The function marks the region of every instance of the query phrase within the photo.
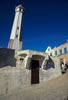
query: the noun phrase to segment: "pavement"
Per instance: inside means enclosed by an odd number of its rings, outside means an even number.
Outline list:
[[[14,93],[8,95],[2,96],[0,96],[0,100],[68,100],[68,72],[64,74],[57,78],[51,80],[47,82],[43,82],[39,84],[33,85],[32,85],[29,87],[27,87],[21,90],[19,90]]]

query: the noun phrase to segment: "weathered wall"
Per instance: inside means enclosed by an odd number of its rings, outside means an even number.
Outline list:
[[[60,56],[65,54],[64,48],[66,48],[68,53],[68,41],[67,43],[65,43],[57,47],[54,47],[52,50],[51,47],[49,47],[46,49],[46,53],[48,53],[50,55],[51,52],[53,57],[54,56]],[[61,55],[60,50],[62,50],[62,54]],[[57,55],[55,53],[55,51],[57,51]]]
[[[9,66],[7,67],[6,67],[0,70],[0,95],[2,95],[14,92],[14,91],[19,90],[23,87],[24,87],[31,84],[30,77],[31,79],[31,75],[30,70],[17,68],[13,68]]]
[[[31,59],[39,60],[39,64],[41,61],[39,72],[39,80],[40,82],[49,80],[53,78],[58,77],[60,74],[61,76],[60,64],[59,59],[56,57],[49,57],[48,63],[47,65],[43,64],[43,65],[45,65],[43,68],[42,64],[44,59],[45,62],[44,58],[42,61],[42,57],[43,59],[44,57],[48,59],[48,56],[44,53],[42,53],[34,51],[25,51],[25,56],[24,54],[16,58],[15,57],[15,51],[10,49],[8,49],[0,48],[0,95],[9,94],[7,93],[12,93],[13,91],[20,90],[20,89],[25,87],[31,85],[31,71],[30,67]],[[27,52],[27,56],[26,54]]]
[[[57,56],[61,55],[60,52],[60,50],[62,50],[62,54],[65,54],[64,49],[65,48],[67,48],[67,53],[68,51],[68,41],[67,43],[63,43],[65,44],[58,46],[60,47],[58,47],[51,49],[55,51],[53,52],[57,51]]]
[[[24,69],[23,65],[25,64],[20,65],[19,63],[19,65],[15,62],[17,62],[15,56],[15,50],[3,48],[0,48],[0,95],[3,95],[11,92],[17,90],[15,89],[20,89],[25,86],[29,85],[31,83],[31,79],[30,81],[31,75],[30,70]]]
[[[65,65],[66,63],[68,66],[68,53],[65,54],[61,55],[58,56],[58,57],[60,60],[60,62],[63,61]]]
[[[0,68],[2,68],[8,66],[15,67],[16,65],[16,60],[14,56],[15,56],[15,51],[10,49],[4,48],[0,48]]]
[[[51,57],[51,61],[49,61],[49,64],[45,66],[44,70],[42,67],[40,70],[40,82],[43,81],[47,81],[57,77],[61,75],[60,61],[57,57]]]

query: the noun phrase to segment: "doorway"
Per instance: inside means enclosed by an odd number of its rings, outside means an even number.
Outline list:
[[[31,63],[31,84],[38,84],[39,82],[39,61],[37,60],[32,60]]]

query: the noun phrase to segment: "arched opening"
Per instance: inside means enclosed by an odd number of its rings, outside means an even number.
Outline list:
[[[24,66],[25,63],[24,62],[27,55],[28,54],[19,54],[17,58],[16,65],[17,63],[17,66],[25,67]]]
[[[47,70],[52,68],[53,70],[55,67],[55,65],[52,59],[49,57],[49,60],[46,60],[46,66],[44,66],[44,70]]]

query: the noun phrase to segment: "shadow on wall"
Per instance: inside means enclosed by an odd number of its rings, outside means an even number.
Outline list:
[[[15,52],[15,50],[4,48],[0,48],[0,68],[2,68],[8,66],[15,67],[16,65],[16,59],[14,58]]]
[[[41,59],[40,56],[38,59],[38,57],[38,56],[33,56],[36,58],[29,59],[29,61],[27,69],[31,70],[32,68],[31,69],[32,65],[34,65],[35,65],[36,68],[37,66],[37,65],[33,63],[33,64],[32,64],[32,60],[40,62],[39,63],[39,68],[41,68],[40,63],[41,60],[41,65],[42,65],[44,58],[42,60],[42,56]],[[45,65],[43,69],[46,70],[51,69],[51,68],[55,69],[55,65],[53,60],[49,57],[49,61],[48,59],[45,63]],[[39,59],[40,58],[40,59],[39,61]]]
[[[34,63],[32,63],[32,61],[40,63],[39,64],[39,67],[40,69],[43,62],[43,59],[44,61],[45,57],[41,55],[32,55],[32,58],[29,58],[28,62],[29,62],[27,69],[31,70],[33,65],[34,65]],[[37,67],[36,63],[35,63],[35,67]]]
[[[44,70],[49,70],[47,69],[53,68],[54,70],[55,66],[55,65],[52,59],[49,57],[49,61],[48,59],[45,67]]]

